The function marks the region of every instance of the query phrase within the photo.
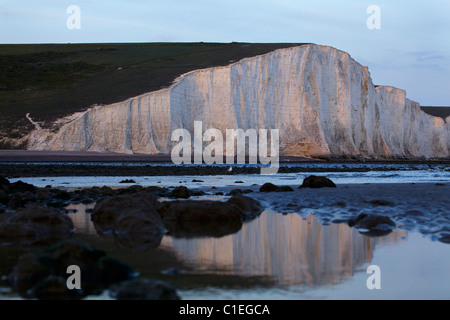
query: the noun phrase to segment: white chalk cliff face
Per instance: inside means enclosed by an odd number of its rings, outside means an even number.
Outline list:
[[[294,156],[330,156],[334,157],[351,156],[371,158],[440,158],[449,157],[450,135],[450,117],[445,120],[423,113],[418,103],[408,100],[405,91],[391,87],[374,86],[367,68],[354,61],[348,53],[330,47],[311,44],[276,51],[263,55],[245,59],[227,66],[194,71],[180,76],[169,88],[145,94],[114,104],[92,108],[85,112],[75,115],[55,133],[38,128],[29,135],[29,150],[103,151],[126,153],[169,154],[175,142],[170,141],[174,129],[184,128],[193,133],[194,121],[203,121],[203,129],[216,128],[225,133],[227,129],[280,129],[280,154]]]

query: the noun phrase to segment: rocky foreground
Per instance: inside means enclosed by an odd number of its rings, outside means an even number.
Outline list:
[[[133,268],[111,257],[74,237],[74,226],[67,213],[66,207],[71,204],[95,204],[91,212],[91,219],[99,235],[113,235],[119,243],[131,250],[145,250],[158,247],[165,235],[177,238],[220,237],[238,232],[244,223],[257,218],[266,209],[283,214],[315,215],[322,224],[343,223],[358,229],[365,236],[385,236],[397,228],[420,232],[444,243],[450,243],[450,201],[448,197],[450,186],[445,184],[403,185],[336,185],[326,177],[310,176],[297,186],[277,186],[271,183],[239,189],[227,189],[191,190],[184,186],[168,188],[132,186],[120,189],[114,189],[106,187],[75,190],[65,190],[48,187],[42,189],[20,181],[13,183],[0,176],[0,241],[1,245],[35,248],[32,253],[22,256],[14,267],[5,275],[9,286],[24,298],[51,299],[79,299],[108,290],[113,299],[179,299],[175,289],[158,280],[140,279]],[[66,268],[70,265],[78,265],[82,270],[82,290],[68,290],[65,284]]]

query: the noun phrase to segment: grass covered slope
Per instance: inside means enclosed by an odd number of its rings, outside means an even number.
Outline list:
[[[428,114],[429,114],[436,117],[440,117],[444,119],[446,119],[449,115],[450,117],[450,107],[440,106],[442,107],[434,107],[422,106],[421,109]]]
[[[108,104],[121,101],[148,92],[155,91],[168,86],[180,75],[193,70],[224,65],[245,58],[267,53],[277,49],[295,46],[300,44],[199,43],[150,43],[128,44],[53,44],[31,45],[0,45],[0,141],[4,138],[20,138],[34,128],[24,115],[30,113],[31,118],[45,128],[51,128],[52,123],[59,118],[84,110],[95,104]],[[0,148],[11,148],[6,142],[0,144]]]

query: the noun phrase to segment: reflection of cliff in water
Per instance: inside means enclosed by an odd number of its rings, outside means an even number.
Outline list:
[[[295,214],[284,216],[280,214],[266,211],[258,218],[243,225],[241,230],[235,234],[219,238],[178,239],[166,235],[157,249],[125,250],[113,236],[99,238],[88,214],[84,214],[86,205],[72,205],[71,209],[77,209],[78,213],[70,214],[79,235],[91,235],[89,240],[94,245],[104,250],[136,268],[143,275],[153,277],[161,277],[161,271],[168,268],[176,268],[189,270],[190,283],[196,286],[210,285],[211,276],[215,277],[214,282],[223,284],[245,286],[247,282],[255,284],[253,280],[259,279],[258,284],[295,285],[317,286],[338,284],[351,278],[355,272],[363,271],[363,265],[371,263],[376,245],[400,241],[405,234],[400,232],[395,232],[381,238],[370,238],[362,235],[355,229],[343,224],[321,225],[313,215],[305,218]],[[188,284],[182,281],[179,286],[183,287]]]
[[[355,230],[343,224],[335,224],[328,226],[323,226],[312,216],[305,219],[295,214],[285,216],[266,211],[260,218],[244,225],[240,232],[223,238],[181,239],[165,237],[162,242],[161,246],[173,251],[179,259],[194,265],[208,273],[215,272],[219,274],[246,276],[267,276],[280,285],[303,285],[312,286],[337,284],[349,278],[365,264],[371,262],[376,244],[382,242],[398,242],[403,234],[395,233],[383,238],[371,238],[361,235]]]

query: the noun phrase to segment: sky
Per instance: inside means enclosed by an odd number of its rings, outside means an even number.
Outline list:
[[[407,97],[425,106],[450,106],[450,1],[446,0],[390,0],[246,0],[29,0],[0,0],[0,43],[82,43],[105,42],[261,42],[314,43],[331,46],[347,52],[358,62],[369,67],[374,84],[395,86],[407,91]],[[74,21],[73,11],[67,12],[70,5],[78,6],[80,13]],[[79,28],[68,28],[67,20],[80,22]],[[380,11],[367,11],[370,6],[376,6]]]

